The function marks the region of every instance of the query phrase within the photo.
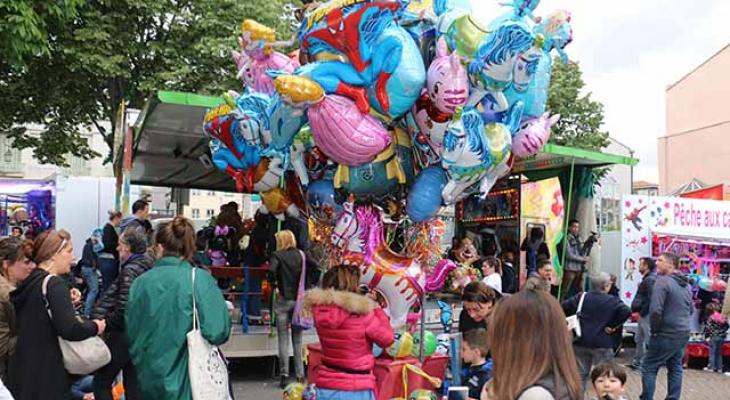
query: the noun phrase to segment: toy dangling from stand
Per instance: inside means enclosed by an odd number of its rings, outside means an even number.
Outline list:
[[[437,335],[437,344],[436,353],[446,355],[449,353],[449,342],[453,321],[453,308],[448,303],[439,300],[437,304],[441,310],[440,315],[440,320],[443,327],[444,333]]]

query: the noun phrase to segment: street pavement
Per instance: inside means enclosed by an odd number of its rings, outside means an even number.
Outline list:
[[[275,358],[259,358],[255,359],[236,360],[232,365],[232,378],[236,400],[274,400],[281,399],[281,391],[278,386],[278,379],[272,376]],[[730,400],[730,378],[721,374],[704,372],[700,369],[685,369],[683,377],[683,388],[682,399],[695,400]],[[641,392],[641,376],[639,372],[634,372],[629,370],[626,395],[629,400],[638,400]],[[655,399],[664,399],[666,395],[666,370],[662,369],[659,374]],[[632,347],[624,350],[616,361],[622,364],[627,364],[635,352]],[[594,395],[590,389],[585,398],[589,399]]]

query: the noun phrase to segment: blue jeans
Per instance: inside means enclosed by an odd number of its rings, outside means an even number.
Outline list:
[[[82,400],[84,396],[89,393],[93,393],[93,376],[89,375],[78,379],[78,380],[73,383],[72,388],[72,400]]]
[[[709,367],[718,372],[722,372],[723,368],[723,364],[722,349],[724,342],[724,337],[714,337],[710,339],[709,346]]]
[[[661,366],[666,366],[667,370],[668,389],[666,400],[679,400],[681,396],[683,368],[683,359],[686,345],[689,339],[689,336],[666,336],[652,335],[649,340],[647,350],[642,365],[642,393],[640,397],[641,400],[653,400],[656,387],[657,374]]]
[[[87,288],[87,292],[86,296],[84,312],[87,317],[90,317],[93,308],[99,291],[98,284],[98,276],[96,270],[84,266],[81,270],[81,275],[86,284]]]
[[[99,257],[97,266],[102,277],[102,286],[101,293],[104,293],[107,289],[117,278],[119,274],[119,262],[112,258],[103,258]]]
[[[316,399],[319,400],[375,400],[374,394],[372,390],[349,391],[322,389],[316,388]]]

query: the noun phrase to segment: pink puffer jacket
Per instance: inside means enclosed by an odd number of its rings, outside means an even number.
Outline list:
[[[373,342],[384,349],[394,343],[394,332],[390,325],[389,318],[377,304],[365,296],[354,293],[330,290],[313,289],[306,292],[304,311],[312,314],[323,351],[323,363],[317,371],[316,387],[323,389],[352,391],[361,390],[374,390],[376,386],[374,370]]]

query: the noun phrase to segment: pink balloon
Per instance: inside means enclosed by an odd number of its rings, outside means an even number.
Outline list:
[[[241,79],[246,87],[248,87],[254,91],[269,95],[273,95],[275,91],[272,78],[266,74],[266,70],[274,70],[289,73],[293,73],[299,66],[298,61],[278,52],[272,52],[269,56],[262,53],[256,57],[253,57],[237,51],[232,51],[231,54],[237,66],[237,77]]]
[[[311,131],[317,145],[326,155],[336,163],[354,166],[359,166],[373,161],[377,155],[387,148],[391,141],[391,136],[379,121],[369,114],[364,114],[359,111],[355,102],[345,97],[334,95],[328,95],[320,102],[310,106],[308,114]]]
[[[519,157],[527,157],[536,154],[545,144],[549,138],[551,133],[551,128],[560,118],[559,113],[549,118],[549,113],[545,112],[541,117],[530,120],[524,123],[512,140],[512,153]]]
[[[469,83],[468,77],[466,69],[462,64],[459,55],[455,52],[449,54],[446,43],[443,37],[437,43],[437,58],[430,64],[427,74],[427,88],[429,96],[431,100],[438,110],[445,113],[453,114],[457,107],[463,107],[466,103],[469,95],[468,91]]]

